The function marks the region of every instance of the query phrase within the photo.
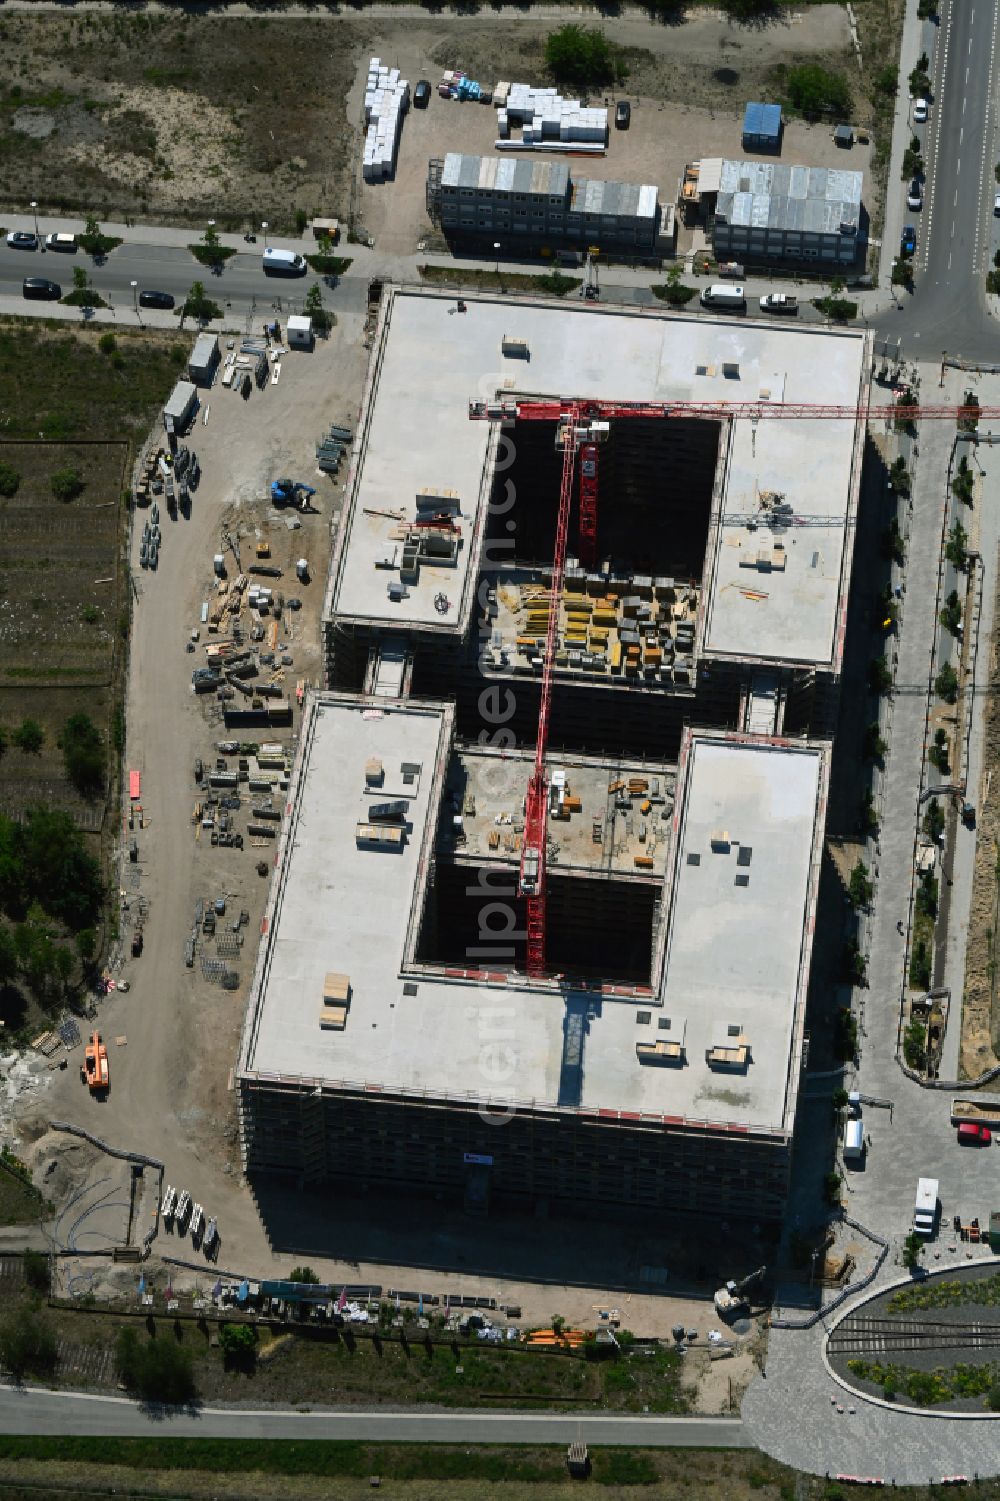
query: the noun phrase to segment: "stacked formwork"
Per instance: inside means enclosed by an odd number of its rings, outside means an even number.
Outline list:
[[[409,82],[400,77],[399,69],[384,67],[377,56],[370,60],[364,103],[366,131],[363,160],[363,176],[367,182],[379,182],[394,175],[402,124],[410,104]]]

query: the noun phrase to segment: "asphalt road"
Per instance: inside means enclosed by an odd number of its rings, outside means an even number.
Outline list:
[[[203,1409],[177,1413],[145,1410],[129,1399],[80,1395],[0,1386],[0,1432],[67,1435],[157,1435],[170,1437],[310,1439],[456,1443],[565,1444],[580,1438],[594,1445],[640,1447],[747,1447],[749,1443],[738,1418],[691,1418],[534,1413],[331,1410],[309,1412]]]
[[[975,361],[997,361],[1000,348],[997,327],[986,310],[985,277],[997,238],[993,201],[998,187],[994,181],[996,106],[993,87],[998,23],[998,0],[955,0],[943,7],[932,67],[931,119],[928,126],[912,130],[922,141],[927,177],[923,210],[906,212],[905,221],[917,227],[916,282],[913,294],[897,290],[901,310],[890,307],[875,320],[877,331],[901,338],[910,358],[938,358],[943,351]],[[905,194],[906,183],[890,184],[889,191]]]
[[[110,253],[100,266],[82,252],[35,251],[15,250],[0,241],[0,295],[21,297],[24,276],[43,276],[61,285],[64,296],[73,290],[73,268],[78,265],[86,270],[92,286],[113,306],[132,310],[134,297],[131,281],[137,281],[136,291],[155,290],[171,293],[181,305],[194,281],[202,280],[208,295],[224,309],[241,313],[252,308],[265,312],[273,306],[286,314],[300,310],[303,299],[317,277],[311,273],[301,277],[264,276],[260,243],[234,255],[219,274],[199,265],[185,248],[128,242]],[[45,315],[45,303],[25,303],[25,310]],[[356,278],[358,297],[366,295],[366,285]],[[345,288],[346,300],[350,300],[351,289]]]

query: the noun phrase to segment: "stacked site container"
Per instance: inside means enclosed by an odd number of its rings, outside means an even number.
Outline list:
[[[366,132],[363,159],[363,178],[369,182],[379,182],[394,175],[403,119],[409,108],[410,94],[408,81],[401,78],[398,69],[385,67],[377,56],[370,60],[364,101]]]

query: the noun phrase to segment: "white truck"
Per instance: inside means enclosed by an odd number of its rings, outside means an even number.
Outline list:
[[[913,1229],[917,1234],[929,1238],[934,1234],[937,1220],[939,1181],[934,1179],[920,1178],[918,1181],[913,1222]]]

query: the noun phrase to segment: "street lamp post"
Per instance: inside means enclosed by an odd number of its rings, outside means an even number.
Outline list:
[[[137,318],[139,317],[138,298],[138,282],[135,280],[133,280],[129,283],[133,293],[134,310]]]
[[[500,267],[500,258],[501,242],[495,242],[493,247],[496,255],[496,274],[499,281]]]
[[[30,204],[34,218],[34,225],[36,238],[40,237],[39,236],[38,218],[37,211],[38,206],[37,201],[32,200]]]
[[[267,249],[267,241],[268,221],[262,221],[261,227],[264,240],[264,248]]]

